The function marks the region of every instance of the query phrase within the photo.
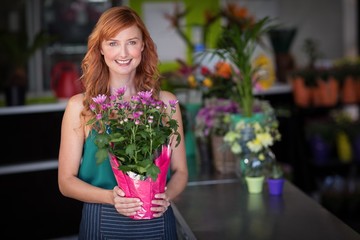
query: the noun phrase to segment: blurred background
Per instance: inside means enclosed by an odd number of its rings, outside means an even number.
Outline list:
[[[202,154],[197,136],[195,119],[201,97],[198,90],[189,85],[185,77],[179,80],[180,67],[192,66],[195,47],[214,48],[216,39],[221,30],[221,21],[217,21],[208,28],[204,28],[210,16],[230,4],[241,6],[245,17],[250,16],[257,20],[267,16],[279,24],[278,31],[264,39],[268,47],[265,53],[275,74],[261,89],[254,89],[258,97],[270,101],[275,108],[280,124],[282,140],[274,145],[273,151],[286,170],[287,178],[303,191],[360,233],[360,190],[358,166],[360,162],[360,132],[358,115],[360,98],[359,75],[359,4],[357,0],[241,0],[237,1],[215,0],[201,1],[137,0],[13,0],[0,2],[0,122],[2,127],[2,137],[0,165],[1,212],[5,222],[0,236],[7,236],[13,232],[23,236],[32,236],[38,239],[49,239],[76,235],[80,218],[81,204],[71,199],[67,199],[60,195],[57,184],[57,158],[60,136],[60,124],[66,101],[72,95],[82,90],[77,80],[81,74],[80,63],[87,49],[87,38],[101,13],[112,6],[129,5],[141,15],[158,47],[163,88],[175,92],[183,104],[190,180],[197,180],[206,176],[226,177],[228,173],[216,171],[212,157]],[[327,100],[317,100],[315,96],[321,95],[319,78],[329,82],[330,76],[337,82],[335,95],[330,95],[330,87],[325,85]],[[171,17],[177,11],[186,10],[186,14],[179,22],[190,43],[180,36]],[[299,97],[303,95],[310,96],[307,100]],[[350,89],[350,96],[346,95],[346,89]],[[301,77],[303,84],[296,84]],[[203,39],[205,31],[208,39]],[[299,92],[305,90],[305,95]]]

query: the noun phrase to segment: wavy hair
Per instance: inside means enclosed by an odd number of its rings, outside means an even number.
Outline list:
[[[152,89],[154,97],[158,97],[160,89],[158,65],[158,56],[156,46],[151,37],[144,23],[137,13],[132,9],[126,6],[111,7],[103,13],[100,17],[88,39],[88,50],[81,64],[82,72],[81,80],[85,90],[83,103],[84,107],[83,115],[92,114],[89,108],[92,101],[92,97],[102,94],[110,95],[109,70],[101,53],[101,43],[117,35],[122,30],[135,25],[141,30],[144,45],[144,49],[142,52],[142,59],[136,70],[134,85],[137,91],[148,91]]]

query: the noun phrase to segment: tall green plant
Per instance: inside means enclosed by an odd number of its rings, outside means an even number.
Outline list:
[[[255,51],[256,46],[261,43],[260,38],[265,34],[275,27],[271,22],[270,17],[265,17],[254,23],[245,27],[241,27],[235,23],[229,24],[227,28],[224,28],[223,32],[218,42],[218,48],[212,53],[225,60],[232,62],[234,80],[236,84],[236,88],[234,89],[233,100],[237,102],[242,111],[243,115],[247,117],[251,117],[254,97],[252,92],[253,86],[253,78],[254,74],[257,69],[252,66],[251,59]]]

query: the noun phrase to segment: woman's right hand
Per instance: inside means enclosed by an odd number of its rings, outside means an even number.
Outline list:
[[[135,215],[138,210],[140,210],[143,203],[137,198],[131,198],[125,197],[125,193],[117,186],[115,186],[113,190],[114,202],[114,206],[117,211],[121,214],[127,216],[131,216]]]

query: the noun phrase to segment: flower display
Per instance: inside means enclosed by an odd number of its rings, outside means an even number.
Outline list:
[[[213,98],[208,100],[204,107],[199,110],[196,116],[195,123],[195,136],[200,138],[204,138],[209,137],[212,133],[219,136],[223,136],[229,129],[229,123],[230,121],[228,113],[237,113],[237,106],[231,101],[227,99],[219,99]]]
[[[228,131],[224,137],[224,141],[230,146],[232,153],[239,155],[245,153],[251,153],[256,154],[259,160],[265,160],[265,155],[269,149],[275,142],[281,140],[281,135],[278,129],[278,122],[276,118],[273,110],[271,106],[267,102],[261,101],[262,108],[262,113],[261,111],[262,120],[252,119],[252,121],[241,120],[236,123],[233,128]]]
[[[210,98],[214,97],[219,98],[224,98],[222,99],[228,98],[229,94],[231,94],[231,90],[235,84],[232,80],[230,64],[224,61],[219,61],[211,68],[208,66],[199,64],[187,77],[188,82],[190,87],[199,89],[202,93],[204,98]]]
[[[218,42],[218,48],[212,53],[215,55],[225,60],[225,59],[231,63],[233,80],[235,83],[235,87],[231,96],[234,101],[237,102],[242,110],[244,116],[251,117],[253,112],[252,111],[254,99],[253,90],[259,79],[263,76],[266,69],[262,67],[262,61],[264,64],[264,61],[260,59],[255,65],[252,60],[256,47],[259,43],[260,37],[266,33],[271,29],[270,20],[268,16],[253,23],[245,28],[235,22],[228,25],[228,27],[224,29],[223,33]]]
[[[160,152],[163,145],[170,144],[174,139],[176,142],[176,147],[180,142],[180,135],[178,131],[178,123],[172,117],[176,110],[177,100],[169,101],[169,105],[152,97],[152,91],[145,91],[139,92],[128,101],[122,99],[127,87],[123,87],[116,90],[112,96],[100,95],[93,98],[94,103],[90,104],[90,109],[95,113],[95,117],[88,121],[88,125],[93,125],[98,134],[96,136],[95,142],[98,148],[96,156],[98,162],[103,162],[111,153],[118,161],[120,170],[124,172],[132,172],[137,174],[144,178],[150,177],[155,181],[159,173],[159,168],[154,164],[154,160]],[[169,115],[166,110],[168,105],[171,109]]]

